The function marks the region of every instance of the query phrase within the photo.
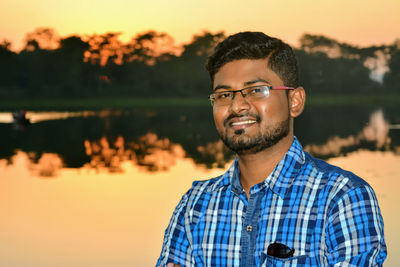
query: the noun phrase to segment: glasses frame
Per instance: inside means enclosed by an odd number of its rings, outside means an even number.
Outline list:
[[[237,92],[240,92],[242,96],[242,97],[246,99],[247,94],[244,93],[245,90],[248,90],[253,88],[257,88],[261,87],[265,89],[266,88],[269,90],[267,91],[276,90],[292,90],[296,88],[292,87],[280,86],[260,85],[257,85],[255,86],[251,86],[236,90],[227,90],[216,92],[213,93],[208,96],[208,99],[213,107],[215,104],[215,97],[219,92],[224,93],[228,93],[226,92],[233,93],[231,101],[232,100],[233,100]],[[224,106],[226,105],[222,105],[220,106]]]

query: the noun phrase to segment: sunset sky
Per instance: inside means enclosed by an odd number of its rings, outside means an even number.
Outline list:
[[[189,42],[193,34],[199,33],[205,29],[214,32],[222,30],[229,34],[245,30],[262,31],[268,34],[282,38],[291,44],[296,45],[299,37],[304,33],[321,34],[356,45],[365,46],[376,44],[388,44],[400,37],[400,0],[346,0],[324,1],[302,0],[201,0],[154,0],[150,1],[118,0],[111,1],[103,0],[92,1],[72,0],[38,0],[34,1],[26,0],[2,0],[0,12],[0,41],[6,39],[12,42],[12,48],[17,49],[21,48],[25,34],[32,31],[38,27],[53,27],[59,35],[64,37],[73,34],[79,35],[110,32],[123,32],[121,40],[126,41],[137,33],[152,29],[161,32],[165,32],[174,37],[176,44]]]

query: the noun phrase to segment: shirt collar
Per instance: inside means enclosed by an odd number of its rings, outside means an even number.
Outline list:
[[[292,145],[268,177],[262,182],[252,187],[250,191],[251,194],[256,193],[268,187],[282,198],[284,198],[287,192],[305,161],[305,156],[301,145],[295,136]],[[231,186],[231,190],[235,193],[240,194],[243,190],[239,177],[241,175],[237,158],[236,157],[233,163],[228,170],[216,184],[211,189],[212,191],[224,186]]]

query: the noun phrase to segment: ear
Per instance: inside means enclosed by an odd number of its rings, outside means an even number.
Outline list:
[[[303,87],[298,87],[293,90],[289,91],[289,106],[290,116],[293,118],[297,117],[303,112],[305,104],[306,98],[306,96],[305,91]]]

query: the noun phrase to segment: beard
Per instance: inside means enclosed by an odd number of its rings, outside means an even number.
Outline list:
[[[262,151],[268,148],[273,146],[289,134],[290,125],[290,121],[289,117],[283,121],[270,126],[264,129],[264,132],[259,131],[259,132],[255,137],[251,137],[246,134],[244,130],[235,130],[233,137],[228,137],[228,129],[226,126],[224,134],[218,131],[218,133],[221,139],[228,148],[234,152],[239,155],[250,154],[254,154]],[[259,123],[261,119],[257,119],[257,123]]]

